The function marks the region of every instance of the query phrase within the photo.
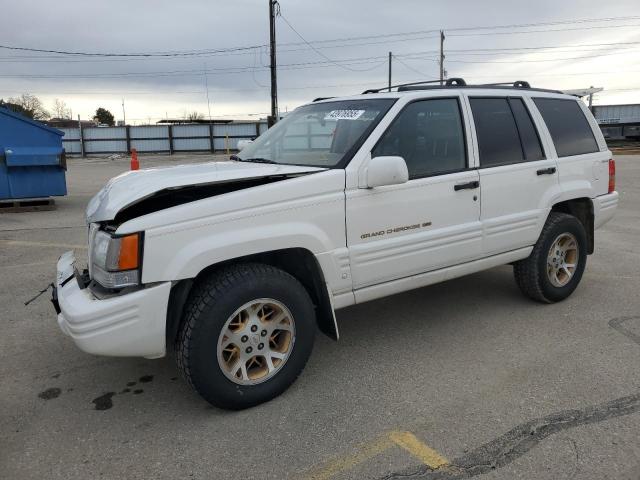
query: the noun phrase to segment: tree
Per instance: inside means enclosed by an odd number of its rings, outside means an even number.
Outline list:
[[[204,119],[204,115],[196,111],[191,111],[193,112],[187,113],[185,115],[185,119],[191,121],[202,120]]]
[[[66,103],[62,100],[56,98],[54,101],[53,108],[52,107],[54,117],[60,119],[71,119],[71,110],[68,108]]]
[[[47,120],[50,116],[48,112],[44,107],[40,99],[33,95],[26,93],[18,97],[10,98],[6,105],[9,105],[9,108],[15,111],[35,120]]]
[[[2,107],[17,113],[19,113],[26,116],[26,114],[21,106],[14,103],[8,102],[6,102],[2,99],[0,99],[0,107]]]
[[[113,127],[115,123],[113,114],[105,108],[99,107],[96,111],[94,118],[98,121],[99,124],[105,124]]]

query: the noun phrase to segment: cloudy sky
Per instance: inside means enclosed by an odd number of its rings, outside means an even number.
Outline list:
[[[524,79],[536,86],[562,89],[595,86],[606,88],[596,99],[596,104],[640,103],[640,12],[637,0],[612,1],[502,0],[473,1],[379,0],[280,0],[282,18],[277,19],[280,110],[289,110],[318,96],[344,95],[387,84],[387,52],[393,51],[393,83],[438,78],[439,29],[445,29],[445,67],[450,77],[459,76],[476,83]],[[164,118],[182,118],[186,112],[197,111],[208,116],[207,85],[212,117],[261,118],[269,111],[268,0],[114,0],[99,2],[83,1],[2,0],[1,46],[102,54],[152,54],[157,56],[102,56],[68,55],[0,48],[0,99],[28,92],[38,95],[50,109],[55,98],[63,99],[76,115],[90,119],[99,105],[109,109],[121,120],[123,97],[128,122],[140,124]]]

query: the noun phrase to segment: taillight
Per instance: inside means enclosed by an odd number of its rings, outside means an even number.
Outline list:
[[[608,164],[609,166],[609,174],[608,193],[611,193],[615,191],[615,176],[616,172],[615,165],[615,161],[614,159],[610,159]]]

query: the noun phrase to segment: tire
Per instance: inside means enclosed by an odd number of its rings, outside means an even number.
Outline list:
[[[279,269],[265,264],[239,264],[222,268],[198,282],[191,293],[184,310],[183,323],[176,341],[176,353],[177,363],[187,381],[210,404],[225,409],[238,410],[254,406],[272,399],[286,390],[296,379],[303,369],[311,353],[314,341],[316,324],[314,306],[305,288],[294,277]],[[251,347],[253,360],[244,360]],[[279,355],[284,358],[272,358],[271,355]],[[273,321],[263,322],[267,318]]]
[[[529,257],[514,263],[514,275],[517,285],[524,294],[534,300],[544,303],[554,303],[565,299],[575,290],[581,279],[586,265],[587,253],[587,235],[581,222],[573,216],[557,212],[551,212],[543,228],[540,236]],[[574,267],[555,269],[556,265],[563,265],[563,260],[565,265],[576,265]],[[555,252],[563,253],[563,247],[569,247],[561,258]],[[577,248],[576,252],[570,249],[573,239]],[[558,247],[554,249],[554,253],[551,252],[551,246]],[[567,273],[572,270],[570,277]]]

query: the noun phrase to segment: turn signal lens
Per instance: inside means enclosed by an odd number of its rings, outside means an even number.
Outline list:
[[[120,249],[118,263],[119,270],[129,270],[138,268],[139,264],[139,234],[135,234],[120,238]]]
[[[616,176],[615,160],[611,159],[609,161],[609,174],[608,193],[613,193],[615,190],[615,174]]]

